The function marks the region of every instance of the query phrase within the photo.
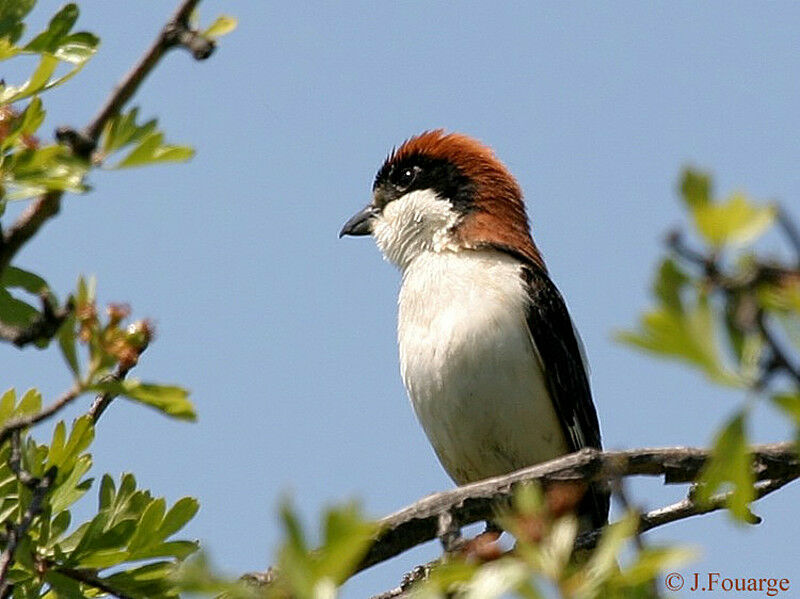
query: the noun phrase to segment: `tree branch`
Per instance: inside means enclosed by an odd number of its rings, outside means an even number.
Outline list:
[[[710,456],[710,450],[681,447],[601,452],[594,449],[587,449],[509,474],[429,496],[381,520],[381,531],[376,538],[375,543],[357,569],[355,573],[395,556],[417,545],[436,538],[438,514],[451,512],[463,526],[492,518],[500,506],[506,505],[517,484],[536,481],[543,484],[558,481],[603,481],[620,484],[622,477],[638,475],[664,476],[665,484],[688,483],[695,479]],[[800,478],[800,458],[791,442],[751,446],[752,466],[755,477],[755,501]],[[713,496],[707,504],[699,505],[690,494],[682,501],[641,514],[636,539],[641,543],[641,534],[662,525],[724,509],[731,495],[730,491]],[[372,599],[392,599],[405,596],[413,584],[427,577],[436,561],[416,568],[405,575],[399,586],[374,596]],[[575,550],[595,547],[604,529],[583,532],[575,541]],[[271,568],[267,583],[275,577]],[[260,576],[250,575],[257,580]]]
[[[54,337],[63,323],[72,311],[73,307],[71,303],[59,308],[54,305],[52,298],[48,295],[42,295],[42,312],[34,321],[23,327],[0,322],[0,339],[11,342],[19,348],[42,339],[50,339]]]
[[[111,403],[118,395],[107,391],[106,393],[97,395],[89,410],[88,414],[92,419],[93,424],[96,424],[101,416]],[[109,376],[110,380],[122,381],[134,366],[134,364],[127,364],[125,365],[119,364],[114,374]],[[139,356],[146,349],[146,345],[139,350]]]
[[[54,402],[40,411],[36,413],[11,419],[4,424],[0,429],[0,446],[4,443],[16,432],[40,422],[52,416],[77,398],[84,390],[77,382],[73,387],[66,392]]]
[[[666,484],[693,482],[710,456],[710,450],[684,447],[601,452],[593,449],[587,449],[509,474],[428,496],[380,521],[380,531],[368,553],[357,568],[357,572],[393,557],[415,546],[436,538],[440,514],[449,512],[458,523],[463,526],[490,519],[494,516],[498,506],[512,498],[515,486],[525,482],[537,481],[544,484],[557,481],[607,481],[616,476],[664,476]],[[782,481],[784,485],[800,476],[800,461],[793,444],[787,443],[752,446],[753,471],[757,481]],[[648,523],[644,531],[678,519],[678,513],[661,514],[650,512],[644,515],[642,521]],[[683,518],[695,513],[681,512]]]
[[[88,158],[96,146],[100,135],[107,122],[122,109],[166,52],[172,48],[182,46],[190,50],[196,59],[204,59],[212,54],[214,47],[213,41],[206,39],[188,26],[189,16],[201,0],[183,0],[150,47],[112,92],[96,115],[82,132],[68,127],[58,128],[55,138],[71,147],[76,155]],[[54,190],[45,193],[35,200],[0,238],[0,274],[8,266],[21,248],[45,223],[59,212],[63,192]],[[4,340],[7,335],[0,335]]]

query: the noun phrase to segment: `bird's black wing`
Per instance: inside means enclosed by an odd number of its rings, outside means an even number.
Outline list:
[[[541,363],[548,389],[570,450],[575,451],[585,447],[602,448],[599,422],[592,398],[586,369],[579,341],[563,299],[560,293],[545,271],[535,264],[525,264],[521,272],[529,294],[527,321],[532,340]],[[590,514],[594,525],[598,527],[607,523],[609,504],[608,492],[596,485],[592,485],[580,508],[581,512]]]

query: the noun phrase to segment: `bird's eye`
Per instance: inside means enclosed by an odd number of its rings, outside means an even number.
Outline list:
[[[399,174],[398,179],[398,185],[401,187],[406,188],[410,186],[413,182],[416,177],[417,173],[417,168],[409,168],[411,167],[403,169]]]

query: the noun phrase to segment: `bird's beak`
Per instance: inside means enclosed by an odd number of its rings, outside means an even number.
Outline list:
[[[363,209],[351,217],[343,226],[339,234],[339,238],[346,236],[363,236],[371,234],[372,230],[372,221],[378,213],[377,209],[370,203]]]

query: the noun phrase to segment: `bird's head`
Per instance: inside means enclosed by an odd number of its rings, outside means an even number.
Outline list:
[[[389,155],[375,177],[372,201],[343,225],[340,236],[372,235],[380,249],[389,260],[404,269],[419,255],[427,251],[459,251],[494,247],[541,265],[541,256],[532,241],[520,187],[514,178],[489,147],[465,135],[435,130],[410,138]]]

